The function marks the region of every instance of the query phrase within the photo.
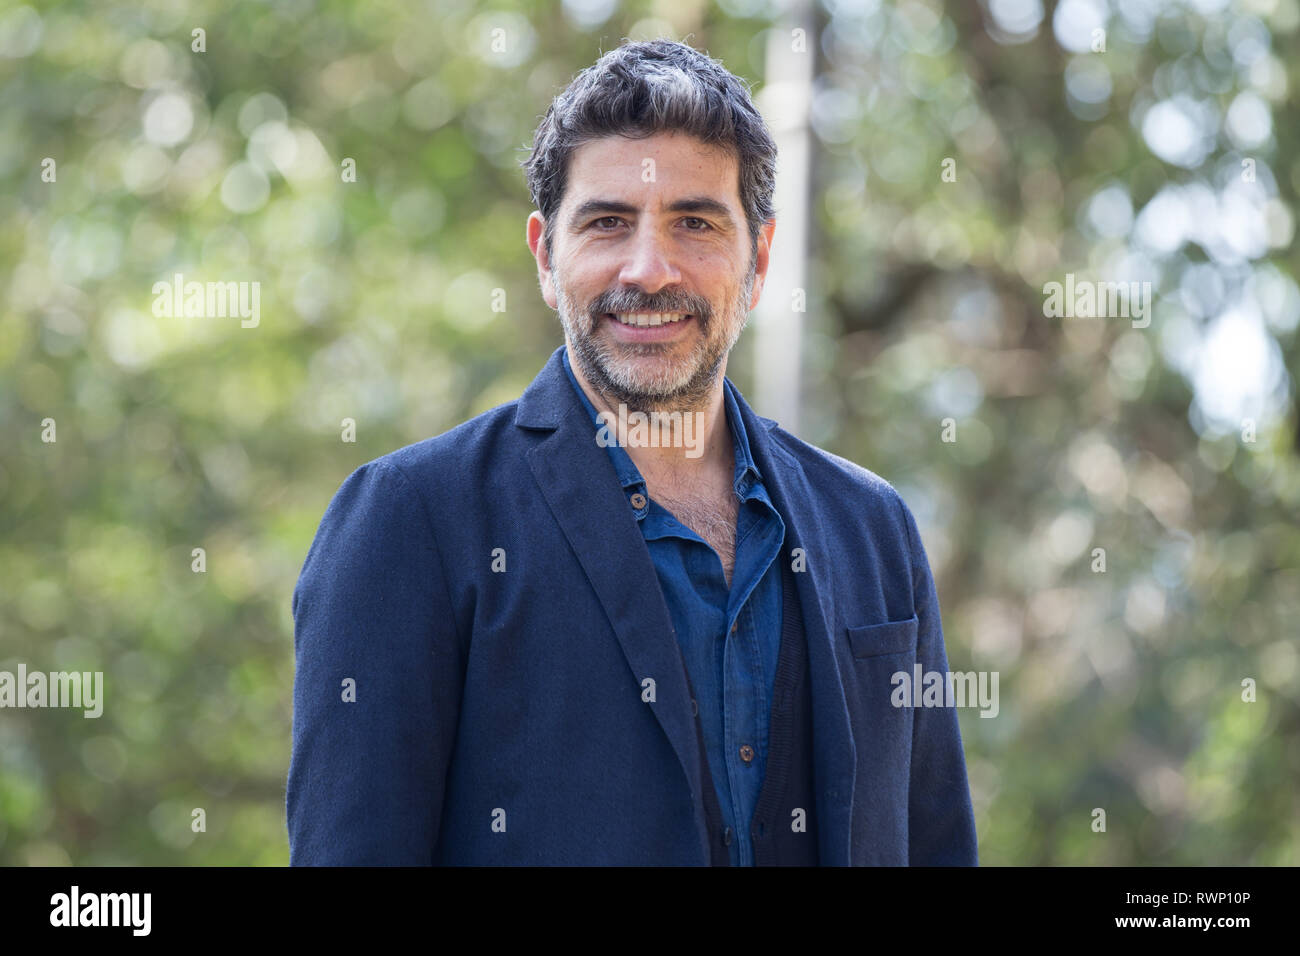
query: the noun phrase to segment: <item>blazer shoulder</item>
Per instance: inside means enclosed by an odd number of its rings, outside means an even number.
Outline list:
[[[425,485],[428,481],[444,482],[464,473],[469,462],[491,459],[503,441],[509,441],[517,431],[514,422],[518,400],[516,399],[488,410],[435,436],[409,444],[365,463],[361,468],[391,467],[418,485]]]
[[[871,500],[887,507],[905,506],[901,496],[891,483],[876,473],[857,463],[802,440],[770,420],[763,421],[772,423],[768,426],[771,440],[796,460],[814,489],[823,490],[830,495],[851,494],[859,502],[864,494]]]

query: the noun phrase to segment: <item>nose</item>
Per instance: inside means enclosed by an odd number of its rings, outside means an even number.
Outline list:
[[[667,240],[662,239],[656,230],[642,225],[626,247],[628,257],[624,263],[619,276],[620,281],[625,284],[638,286],[645,294],[654,294],[666,286],[675,285],[681,281],[681,275],[673,261],[671,252],[667,247]]]

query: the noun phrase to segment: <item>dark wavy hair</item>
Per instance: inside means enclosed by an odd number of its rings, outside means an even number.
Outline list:
[[[535,133],[531,154],[522,162],[533,201],[545,221],[543,238],[548,255],[551,251],[555,218],[566,188],[568,159],[574,150],[586,142],[613,135],[642,138],[661,132],[678,131],[730,150],[739,160],[739,191],[754,252],[761,226],[775,216],[772,204],[777,148],[761,115],[753,105],[748,85],[713,59],[680,42],[662,39],[625,43],[601,56],[593,65],[581,71],[551,103]]]

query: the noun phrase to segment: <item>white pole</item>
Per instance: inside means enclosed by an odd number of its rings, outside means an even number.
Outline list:
[[[808,4],[800,0],[790,5],[768,34],[766,82],[755,100],[778,146],[778,160],[774,199],[776,225],[767,276],[761,300],[751,321],[755,336],[755,410],[776,420],[788,431],[797,432],[799,418],[803,323],[802,300],[806,299],[808,212],[811,172],[811,139],[808,121],[811,103],[817,41]]]

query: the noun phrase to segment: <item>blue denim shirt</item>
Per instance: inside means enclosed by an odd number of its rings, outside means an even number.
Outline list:
[[[633,494],[645,495],[646,506],[633,510],[655,567],[699,708],[708,760],[726,829],[730,831],[729,849],[732,866],[754,866],[750,824],[760,794],[768,757],[768,732],[782,624],[782,597],[779,555],[785,535],[784,521],[771,503],[752,455],[731,382],[724,378],[725,410],[733,442],[735,466],[734,489],[739,500],[733,578],[729,589],[719,557],[707,542],[647,495],[644,479],[626,451],[615,443],[606,447],[630,506]],[[564,349],[563,368],[596,427],[599,423],[598,413],[577,382]]]

